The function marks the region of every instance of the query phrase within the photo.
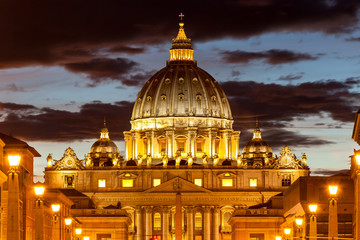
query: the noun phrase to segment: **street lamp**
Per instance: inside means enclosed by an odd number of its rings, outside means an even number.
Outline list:
[[[354,194],[355,192],[355,198],[356,206],[354,206],[355,222],[355,235],[357,240],[359,240],[360,238],[360,194],[360,150],[354,150],[354,152],[355,164],[357,165],[355,172],[356,176],[355,177],[355,189]]]
[[[283,238],[280,236],[275,236],[275,240],[281,240]]]
[[[84,235],[83,240],[90,240],[90,237],[89,236],[85,236]]]
[[[291,228],[284,228],[285,239],[289,239],[289,237],[291,233]]]
[[[337,206],[337,201],[336,194],[337,196],[338,186],[336,185],[329,185],[329,192],[330,196],[329,205],[329,212],[328,231],[328,237],[331,238],[338,238],[338,225]]]
[[[295,222],[297,226],[299,237],[301,240],[303,236],[302,235],[303,233],[302,228],[303,222],[303,218],[301,217],[296,217],[295,220]]]
[[[70,240],[71,239],[70,232],[70,227],[72,223],[72,218],[65,218],[64,222],[65,220],[66,230],[66,240]]]
[[[45,188],[43,184],[39,182],[37,182],[34,186],[34,192],[37,199],[36,198],[35,217],[35,239],[38,240],[43,240],[44,238],[44,216],[43,201],[43,197],[45,190]]]
[[[79,240],[80,238],[81,232],[82,234],[82,229],[80,228],[76,228],[75,230],[76,240]]]
[[[60,211],[61,205],[56,203],[54,204],[52,204],[51,207],[53,213],[52,224],[53,224],[52,231],[52,239],[55,240],[60,240],[61,238],[61,229],[60,231],[61,220],[59,221],[61,214],[60,216]]]
[[[21,155],[8,155],[9,168],[8,185],[8,201],[7,232],[7,239],[20,240],[20,213],[19,208],[20,210],[19,195],[19,185],[18,168],[20,164],[21,159]]]
[[[310,223],[309,230],[310,240],[316,240],[317,236],[317,220],[315,215],[317,210],[318,205],[316,204],[310,204],[309,206],[309,210],[311,214],[310,219]]]

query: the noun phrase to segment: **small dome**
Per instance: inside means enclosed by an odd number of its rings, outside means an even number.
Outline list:
[[[92,160],[94,166],[112,166],[113,164],[113,159],[118,159],[120,158],[120,154],[118,148],[114,142],[110,140],[109,136],[109,132],[106,126],[106,124],[104,121],[104,129],[103,127],[100,133],[100,139],[95,142],[92,146],[90,152],[90,156]]]
[[[247,166],[261,167],[265,165],[269,165],[271,162],[273,157],[272,154],[272,150],[268,143],[267,143],[263,140],[261,136],[261,132],[258,126],[258,124],[257,123],[253,133],[253,138],[247,143],[243,149],[242,156],[243,161],[245,162]]]

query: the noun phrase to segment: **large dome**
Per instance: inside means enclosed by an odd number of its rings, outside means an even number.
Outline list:
[[[230,107],[226,95],[216,80],[212,76],[202,69],[196,66],[194,62],[186,64],[169,63],[166,67],[157,72],[145,85],[139,93],[133,109],[132,120],[147,118],[166,117],[210,117],[228,119],[232,119]]]

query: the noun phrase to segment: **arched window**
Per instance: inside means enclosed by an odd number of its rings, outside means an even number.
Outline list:
[[[154,230],[161,230],[161,217],[160,213],[155,213],[153,217],[154,218],[153,222],[153,226]]]
[[[202,214],[199,212],[198,211],[195,215],[195,230],[202,230]]]

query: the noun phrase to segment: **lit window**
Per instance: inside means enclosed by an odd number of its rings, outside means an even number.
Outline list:
[[[194,184],[200,186],[202,186],[202,179],[200,178],[198,179],[194,179]]]
[[[155,187],[161,184],[161,179],[153,179],[153,186]]]
[[[161,217],[160,213],[155,213],[154,216],[154,227],[153,225],[154,230],[161,230]]]
[[[200,140],[198,143],[197,141],[197,152],[203,152],[203,144]]]
[[[185,150],[185,142],[184,141],[181,141],[177,142],[177,150],[181,152],[184,152]]]
[[[226,177],[230,177],[230,174],[229,173],[225,173],[224,176]]]
[[[122,182],[122,187],[133,187],[133,179],[123,179]]]
[[[199,212],[198,211],[195,215],[195,230],[202,230],[202,214]]]
[[[249,181],[250,187],[257,187],[257,179],[250,179],[250,183]]]
[[[99,179],[98,182],[98,186],[99,188],[103,188],[106,187],[106,180],[104,179]]]
[[[127,174],[126,172],[125,177],[130,177],[131,176],[128,172]]]
[[[232,187],[233,185],[233,179],[222,179],[222,186],[225,187]]]

